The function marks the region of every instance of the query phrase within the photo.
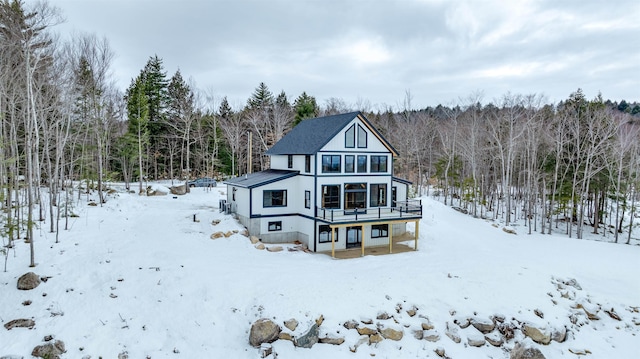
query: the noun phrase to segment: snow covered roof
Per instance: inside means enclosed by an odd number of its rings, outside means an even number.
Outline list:
[[[235,177],[225,181],[224,183],[243,188],[254,188],[266,184],[279,181],[299,174],[299,171],[268,169],[268,170],[247,174],[243,176]]]

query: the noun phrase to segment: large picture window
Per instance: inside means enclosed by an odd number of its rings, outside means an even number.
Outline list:
[[[370,171],[373,172],[387,172],[387,156],[371,156],[371,162]]]
[[[349,209],[364,208],[366,207],[367,183],[354,183],[352,184],[345,184],[345,209]]]
[[[339,155],[323,155],[322,158],[322,172],[325,173],[340,173],[341,171],[341,156]]]
[[[263,190],[263,207],[283,207],[287,206],[287,190]]]
[[[340,208],[340,185],[322,185],[322,208],[333,209]]]
[[[388,237],[388,224],[381,224],[379,225],[372,225],[371,230],[371,238],[375,238]]]
[[[345,147],[348,148],[354,148],[355,146],[355,138],[356,134],[355,129],[355,125],[352,125],[345,133]]]
[[[370,188],[370,207],[381,207],[386,206],[387,202],[386,203],[387,195],[387,184],[372,184]]]

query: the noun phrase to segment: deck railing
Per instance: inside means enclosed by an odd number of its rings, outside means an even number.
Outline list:
[[[332,223],[366,221],[373,221],[377,219],[384,220],[402,219],[404,218],[409,219],[422,218],[422,207],[421,200],[408,200],[404,201],[396,201],[392,207],[377,207],[346,209],[329,209],[316,206],[315,213],[316,218]]]

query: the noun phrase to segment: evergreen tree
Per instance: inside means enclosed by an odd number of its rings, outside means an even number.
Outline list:
[[[274,100],[273,95],[264,82],[261,82],[247,102],[247,108],[250,110],[263,110],[271,109],[274,104]]]
[[[131,84],[126,93],[127,105],[127,111],[129,123],[127,136],[129,140],[126,146],[122,149],[122,153],[127,154],[133,153],[132,148],[136,148],[137,152],[136,157],[138,161],[139,193],[143,193],[142,181],[144,176],[143,165],[143,160],[145,151],[150,143],[149,118],[149,102],[145,91],[145,87],[142,76],[140,76],[131,82]]]
[[[307,95],[304,91],[294,102],[295,116],[293,124],[294,128],[298,124],[305,119],[317,117],[319,110],[315,97]]]

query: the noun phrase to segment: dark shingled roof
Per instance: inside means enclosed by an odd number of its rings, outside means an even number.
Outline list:
[[[327,143],[335,136],[351,121],[361,112],[352,112],[343,114],[329,116],[303,120],[278,142],[265,153],[268,155],[314,155]]]
[[[253,188],[262,185],[270,183],[279,181],[291,177],[296,176],[300,171],[282,170],[270,169],[264,171],[248,174],[244,176],[235,177],[223,182],[226,184],[229,184],[235,186],[245,188]]]

